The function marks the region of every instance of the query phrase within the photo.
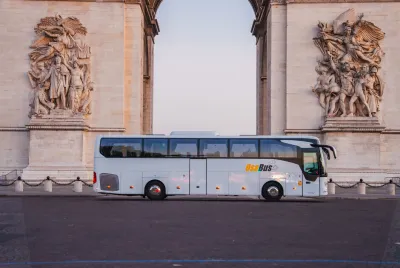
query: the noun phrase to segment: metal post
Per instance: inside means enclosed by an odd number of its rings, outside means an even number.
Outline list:
[[[328,195],[334,195],[335,193],[335,185],[332,180],[331,178],[328,183]]]
[[[15,184],[15,191],[18,192],[23,192],[23,180],[22,182],[21,177],[18,177],[18,178]]]
[[[391,195],[395,195],[395,189],[396,185],[394,184],[392,180],[390,180],[388,187],[388,194]]]
[[[45,181],[44,182],[44,190],[48,192],[52,192],[52,181],[51,181],[49,176],[47,176],[47,180]]]
[[[80,177],[77,177],[77,181],[74,182],[74,184],[73,191],[76,192],[82,192],[83,184],[81,180],[80,181]]]
[[[358,184],[358,188],[357,190],[358,194],[365,195],[366,193],[366,184],[362,181],[364,180],[360,179],[360,183]]]

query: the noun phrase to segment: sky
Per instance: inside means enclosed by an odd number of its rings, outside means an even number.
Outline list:
[[[256,134],[256,39],[251,33],[251,26],[255,16],[252,7],[247,0],[164,0],[157,13],[157,19],[160,26],[160,34],[156,36],[154,52],[155,56],[154,65],[154,103],[153,134],[168,134],[172,131],[216,131],[223,135]]]

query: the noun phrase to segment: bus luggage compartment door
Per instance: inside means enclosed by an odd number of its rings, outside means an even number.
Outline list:
[[[190,194],[206,195],[207,193],[207,186],[206,182],[207,176],[207,160],[205,159],[190,159],[189,165],[190,173],[189,171],[190,181]]]

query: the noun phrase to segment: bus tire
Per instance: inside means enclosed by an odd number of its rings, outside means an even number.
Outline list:
[[[268,201],[279,201],[283,195],[283,190],[282,186],[279,183],[272,181],[265,183],[262,188],[262,192],[261,193],[264,199]]]
[[[151,200],[162,200],[166,198],[166,191],[165,187],[163,183],[159,181],[151,181],[147,183],[145,189],[145,195]]]

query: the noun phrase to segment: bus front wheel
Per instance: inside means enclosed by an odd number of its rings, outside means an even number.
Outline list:
[[[151,200],[162,200],[166,198],[166,192],[165,187],[163,183],[159,181],[152,181],[148,183],[147,184],[145,188],[145,195]]]
[[[261,193],[264,199],[265,199],[268,201],[279,201],[283,195],[283,189],[281,185],[279,183],[275,182],[266,182],[262,188],[262,193]]]

